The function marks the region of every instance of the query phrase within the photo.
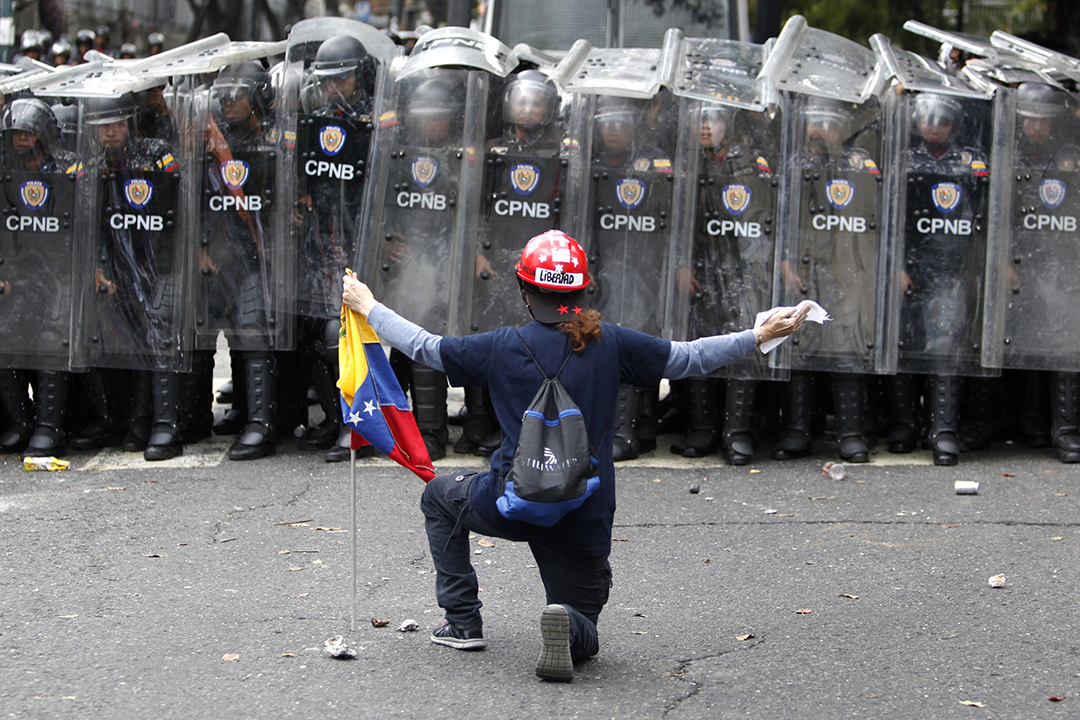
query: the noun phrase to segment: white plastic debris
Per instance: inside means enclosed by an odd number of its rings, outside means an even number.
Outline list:
[[[415,620],[411,619],[405,619],[397,629],[400,632],[410,632],[418,630],[420,626]]]
[[[988,582],[991,588],[1002,588],[1005,586],[1006,580],[1005,576],[1003,574],[999,574],[989,578]]]
[[[343,636],[339,635],[326,640],[324,646],[324,650],[330,657],[338,659],[354,659],[357,655],[357,651],[351,647],[346,639]]]

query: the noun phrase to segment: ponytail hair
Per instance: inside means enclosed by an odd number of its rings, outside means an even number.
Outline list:
[[[596,309],[586,309],[581,314],[576,316],[571,320],[558,324],[557,328],[568,337],[572,345],[573,352],[578,353],[582,352],[588,344],[600,342],[602,336],[601,315]]]

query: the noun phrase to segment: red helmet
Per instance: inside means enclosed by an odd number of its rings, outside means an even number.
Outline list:
[[[526,283],[545,290],[568,293],[585,289],[590,281],[588,271],[586,253],[578,242],[559,230],[551,230],[532,238],[523,249],[521,257],[515,267],[517,276]]]

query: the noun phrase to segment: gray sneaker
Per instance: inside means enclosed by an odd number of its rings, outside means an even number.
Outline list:
[[[430,635],[431,642],[460,650],[480,650],[486,647],[481,629],[462,629],[445,620],[443,624]]]
[[[574,671],[570,648],[570,625],[568,611],[564,606],[557,604],[550,604],[544,610],[541,617],[542,649],[535,668],[535,674],[543,680],[562,682],[573,681]]]

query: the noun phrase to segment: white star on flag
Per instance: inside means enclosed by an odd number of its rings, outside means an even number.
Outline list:
[[[363,412],[367,413],[370,416],[376,412],[376,407],[374,401],[369,400],[365,402],[365,406]]]
[[[349,418],[349,423],[359,423],[360,419],[359,413],[355,412],[351,412]]]
[[[555,272],[559,273],[563,273],[563,268],[562,264],[556,264],[555,267]]]

